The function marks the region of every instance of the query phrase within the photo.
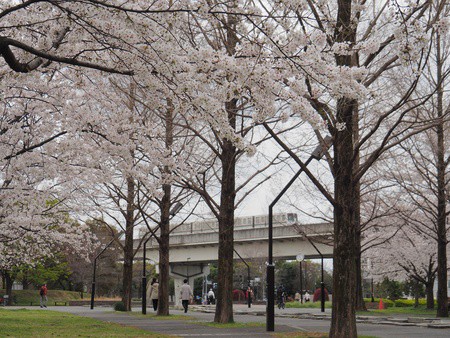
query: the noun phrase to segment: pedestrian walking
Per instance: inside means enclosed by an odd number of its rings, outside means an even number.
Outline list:
[[[248,306],[248,308],[251,308],[251,306],[253,299],[254,296],[253,291],[251,287],[252,286],[248,286],[247,290],[246,291],[246,295]]]
[[[193,293],[191,288],[188,284],[188,280],[186,279],[184,279],[184,283],[181,288],[180,293],[180,297],[182,301],[182,304],[184,309],[184,313],[187,313],[188,309],[188,305],[193,296]]]
[[[148,298],[152,300],[152,303],[154,311],[157,311],[158,305],[158,300],[159,284],[156,278],[153,278],[147,292],[148,292]]]
[[[40,307],[43,308],[47,308],[47,300],[48,302],[47,293],[48,292],[47,285],[45,284],[43,284],[40,289],[40,293],[39,291],[40,297]]]
[[[213,289],[210,289],[209,293],[208,291],[208,304],[215,304],[215,295]]]

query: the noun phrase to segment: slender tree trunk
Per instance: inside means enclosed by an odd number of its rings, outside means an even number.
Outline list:
[[[12,289],[14,280],[13,279],[11,275],[8,271],[4,270],[3,273],[4,273],[6,294],[9,298],[8,302],[8,306],[12,305],[13,298],[12,297]]]
[[[160,228],[159,258],[159,285],[158,304],[157,315],[162,315],[166,316],[169,315],[169,268],[169,256],[169,239],[170,241],[169,232],[169,208],[164,208],[167,211],[162,213]],[[164,193],[163,199],[166,199],[166,187],[163,187]],[[163,201],[162,208],[167,204]],[[169,188],[169,194],[168,198],[170,199],[170,185]],[[167,206],[170,207],[170,201],[169,199]]]
[[[164,194],[161,203],[161,215],[159,253],[159,267],[160,271],[159,276],[159,292],[158,299],[159,297],[157,315],[169,315],[169,259],[170,223],[169,216],[170,218],[171,196],[171,184],[163,184],[163,190]],[[167,149],[172,149],[173,141],[173,107],[172,102],[168,99],[168,108],[166,112],[166,139],[165,141]],[[168,176],[171,174],[169,166],[165,166],[163,170],[163,176]]]
[[[221,191],[221,195],[219,215],[219,233],[218,266],[218,291],[216,299],[216,309],[214,321],[220,323],[229,323],[234,321],[233,316],[232,292],[233,282],[234,226],[235,192],[235,177],[236,155],[236,149],[232,142],[223,138],[222,151],[220,158],[222,166]],[[234,100],[226,104],[230,125],[235,126],[236,101]]]
[[[438,282],[437,299],[437,317],[449,317],[448,307],[447,274],[447,246],[448,242],[447,238],[446,219],[446,201],[448,197],[446,194],[446,171],[447,165],[445,159],[445,148],[443,95],[444,95],[442,81],[442,69],[443,61],[441,60],[440,41],[440,34],[437,33],[436,41],[437,45],[437,79],[438,83],[437,98],[437,110],[439,121],[436,129],[437,135],[437,198],[438,202],[437,209],[437,239],[438,253],[437,257],[438,265],[437,278]]]
[[[125,233],[124,254],[123,277],[123,293],[122,300],[125,306],[125,311],[131,311],[132,289],[133,263],[134,254],[133,245],[134,216],[134,207],[135,185],[133,178],[127,176],[127,203],[126,218],[125,220],[126,224]]]
[[[433,289],[434,279],[431,280],[431,281],[425,284],[426,290],[426,297],[427,309],[434,309],[434,300]]]
[[[357,102],[346,98],[341,98],[337,100],[336,114],[337,122],[343,126],[334,130],[334,162],[335,184],[334,225],[335,234],[334,253],[332,318],[330,332],[330,338],[357,338],[355,309],[357,280],[356,275],[357,268],[356,261],[359,254],[357,250],[358,246],[357,226],[358,206],[354,205],[359,200],[353,171],[355,167],[354,158],[353,132],[354,122],[357,112]],[[338,6],[337,21],[335,33],[335,42],[355,43],[356,27],[351,19],[351,0],[338,0]],[[336,55],[336,63],[340,66],[353,66],[356,58],[352,55]]]

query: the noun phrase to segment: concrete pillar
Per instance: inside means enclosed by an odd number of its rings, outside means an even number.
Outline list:
[[[209,275],[210,271],[209,265],[202,263],[198,263],[190,262],[189,264],[181,263],[170,263],[170,277],[174,278],[174,293],[175,291],[174,300],[174,304],[181,307],[180,291],[185,279],[188,279],[188,283],[191,287],[193,291],[194,287],[194,279],[198,277],[203,277]],[[196,296],[204,296],[194,294],[194,298]]]

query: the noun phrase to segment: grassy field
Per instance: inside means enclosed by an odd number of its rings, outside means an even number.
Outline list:
[[[65,337],[145,337],[162,338],[171,336],[155,334],[143,330],[111,323],[107,323],[88,318],[62,313],[50,311],[30,310],[21,309],[17,310],[8,310],[0,309],[0,331],[2,337],[50,337],[52,336]]]
[[[394,306],[381,310],[375,309],[371,309],[367,311],[358,311],[356,315],[368,315],[391,316],[399,315],[404,316],[411,316],[432,317],[436,317],[436,309],[428,310],[425,305],[419,305],[419,307],[415,308],[413,306],[409,307],[399,307]],[[320,302],[310,302],[302,304],[298,302],[287,302],[286,305],[287,308],[320,308],[321,306]],[[330,309],[332,306],[332,302],[325,302],[325,308]]]
[[[40,296],[39,294],[39,290],[14,290],[13,295],[14,305],[39,305]],[[49,304],[56,302],[67,302],[71,300],[81,300],[81,296],[80,292],[59,290],[48,290],[48,298]],[[90,294],[84,293],[83,295],[83,299],[88,300],[90,299]],[[6,290],[0,290],[0,295],[4,295]]]
[[[413,316],[428,317],[432,318],[436,316],[436,309],[428,309],[424,306],[419,306],[418,308],[410,307],[391,307],[381,310],[371,309],[366,312],[366,311],[357,312],[358,315],[370,315],[389,316],[393,316],[397,315],[415,317]]]

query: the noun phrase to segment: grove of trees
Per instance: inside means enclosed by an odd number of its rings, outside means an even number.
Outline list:
[[[142,227],[160,243],[160,314],[168,314],[169,288],[170,232],[187,218],[207,211],[219,221],[218,285],[215,322],[232,322],[234,212],[252,192],[284,171],[303,169],[308,192],[319,201],[313,210],[302,210],[310,216],[334,221],[333,309],[330,337],[357,337],[355,312],[361,305],[362,260],[372,257],[374,274],[390,261],[376,255],[377,248],[402,250],[404,256],[390,273],[419,281],[428,287],[434,278],[438,279],[437,316],[448,317],[447,281],[449,180],[449,48],[450,6],[446,0],[289,0],[231,0],[227,1],[205,0],[133,0],[121,2],[110,0],[7,0],[0,3],[0,262],[3,276],[22,265],[37,265],[67,249],[88,261],[93,252],[91,231],[84,218],[104,225],[123,257],[122,296],[126,309],[130,311],[133,262],[146,237],[135,240],[136,228]],[[332,136],[332,146],[322,162],[306,167],[310,152],[328,136]],[[417,255],[433,274],[419,271]],[[184,209],[175,216],[169,212],[180,201]]]

